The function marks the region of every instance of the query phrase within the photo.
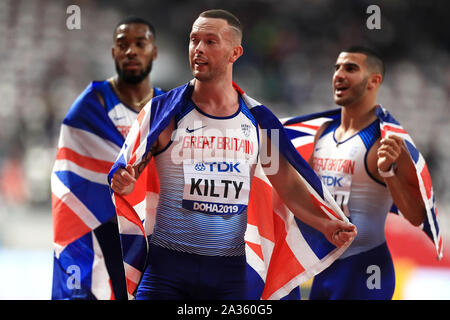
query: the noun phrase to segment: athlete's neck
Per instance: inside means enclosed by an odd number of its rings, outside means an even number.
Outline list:
[[[376,113],[376,109],[377,105],[375,103],[372,107],[350,108],[343,106],[341,112],[341,122],[340,126],[336,129],[336,137],[338,141],[344,140],[352,136],[360,131],[366,127],[371,123],[377,118]]]
[[[147,77],[139,83],[135,84],[130,84],[125,82],[117,76],[113,78],[114,86],[117,91],[120,100],[127,105],[139,112],[143,107],[153,96],[153,89],[150,81],[150,77]]]
[[[233,115],[237,111],[239,106],[238,99],[238,94],[232,85],[232,81],[203,81],[195,80],[193,93],[192,94],[192,100],[202,111],[213,116],[219,116],[221,117]]]

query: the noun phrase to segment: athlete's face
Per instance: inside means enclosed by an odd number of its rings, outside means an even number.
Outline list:
[[[118,27],[114,35],[114,45],[112,49],[112,54],[119,78],[125,82],[131,84],[135,84],[139,83],[147,77],[151,70],[153,61],[156,59],[157,53],[157,48],[154,43],[154,37],[146,24],[133,24],[123,24]]]
[[[370,74],[367,69],[365,61],[366,57],[364,54],[342,52],[338,57],[335,65],[335,69],[333,77],[333,90],[334,100],[337,105],[346,106],[356,103],[362,98],[363,98],[367,91],[367,85]]]
[[[228,24],[226,20],[222,19],[199,17],[193,24],[190,36],[189,47],[189,57],[191,70],[195,78],[201,81],[209,81],[218,78],[230,70],[231,72],[232,63],[237,60],[242,53],[242,48],[234,37],[232,28]]]

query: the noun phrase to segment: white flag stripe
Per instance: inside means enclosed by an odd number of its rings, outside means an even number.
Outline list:
[[[100,225],[101,223],[89,209],[67,188],[57,176],[53,172],[51,179],[51,187],[53,195],[59,199],[73,211],[89,228],[94,229]]]
[[[58,145],[58,148],[68,148],[83,156],[105,161],[113,162],[120,150],[120,147],[113,143],[85,130],[79,129],[63,124],[61,127],[61,132]]]
[[[143,236],[142,230],[141,230],[139,226],[133,223],[129,223],[127,219],[125,217],[117,215],[117,220],[118,218],[119,232],[122,234]]]
[[[310,144],[314,142],[314,136],[312,135],[308,136],[304,136],[293,139],[290,141],[293,143],[294,147],[298,148],[299,146],[303,146],[307,144]],[[307,160],[309,159],[304,159]]]
[[[107,179],[107,174],[94,171],[84,168],[73,162],[69,160],[56,160],[53,168],[53,172],[65,171],[69,171],[74,173],[83,178],[92,182],[104,185],[109,186]]]
[[[109,300],[112,294],[112,293],[109,281],[110,278],[108,273],[103,255],[99,243],[93,231],[92,234],[93,244],[94,258],[92,268],[92,281],[91,290],[95,297],[99,300]]]

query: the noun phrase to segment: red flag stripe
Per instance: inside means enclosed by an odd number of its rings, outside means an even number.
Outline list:
[[[425,189],[427,198],[430,199],[431,197],[432,187],[432,183],[429,171],[426,164],[425,163],[424,167],[421,172],[420,175],[424,184]]]
[[[314,204],[322,210],[326,210],[326,211],[337,219],[340,220],[342,220],[334,211],[323,203],[321,202],[311,194],[310,195],[312,199]],[[330,218],[325,212],[325,216],[330,219]]]
[[[264,258],[262,250],[261,245],[247,241],[246,242],[246,243],[254,252],[260,259],[264,261]]]
[[[386,132],[394,132],[403,134],[407,134],[407,133],[404,129],[388,125],[384,125],[383,127],[383,131]]]
[[[303,123],[295,123],[293,124],[285,125],[285,127],[302,127],[312,129],[317,131],[319,128],[320,127],[316,125],[312,125]]]
[[[79,166],[92,171],[107,174],[113,165],[115,163],[107,161],[84,156],[76,152],[69,148],[65,147],[58,149],[56,160],[68,160],[75,163]]]
[[[252,181],[251,190],[247,212],[247,223],[253,225],[258,226],[258,231],[261,237],[263,237],[271,241],[275,240],[272,223],[270,217],[271,217],[272,207],[273,200],[272,189],[269,185],[259,178],[255,176]],[[259,197],[254,196],[259,194]]]
[[[91,230],[80,218],[77,214],[70,209],[64,202],[53,194],[52,193],[53,223],[54,242],[59,245],[65,246],[76,240]]]
[[[286,241],[287,234],[284,221],[273,211],[275,233],[277,236],[273,250],[272,256],[278,259],[272,259],[267,272],[266,283],[262,296],[264,300],[269,298],[277,291],[299,274],[305,271],[305,269],[300,263],[290,248],[289,244]]]
[[[133,207],[131,207],[129,203],[121,196],[114,192],[114,196],[116,204],[116,211],[118,216],[122,216],[123,217],[132,223],[138,226],[144,236],[146,235],[145,230],[139,217]]]

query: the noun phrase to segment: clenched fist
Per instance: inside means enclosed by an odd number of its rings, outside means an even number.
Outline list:
[[[379,170],[384,172],[389,171],[393,163],[395,163],[399,157],[402,151],[402,148],[404,145],[403,139],[394,135],[390,136],[380,140],[381,144],[377,151],[378,160],[377,161],[377,166]]]
[[[134,168],[130,165],[128,165],[124,168],[120,168],[115,172],[111,181],[111,188],[117,193],[121,195],[128,195],[133,191],[136,181]]]

